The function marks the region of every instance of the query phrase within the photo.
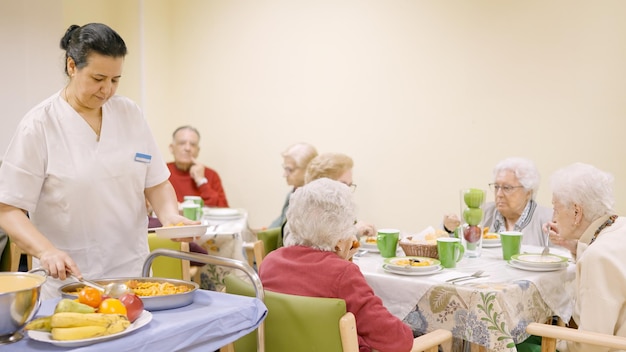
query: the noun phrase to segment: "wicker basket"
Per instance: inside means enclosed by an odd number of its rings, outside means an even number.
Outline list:
[[[403,250],[406,256],[414,256],[427,257],[437,259],[439,258],[436,244],[427,244],[413,243],[405,241],[400,241],[399,244]],[[411,240],[411,237],[407,237],[406,240]]]

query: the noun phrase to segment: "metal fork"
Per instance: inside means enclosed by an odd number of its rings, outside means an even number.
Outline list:
[[[546,229],[547,229],[545,246],[541,254],[543,256],[550,254],[549,253],[549,243],[550,227],[549,223],[547,224],[546,225]]]
[[[471,275],[459,277],[446,280],[446,282],[451,283],[462,281],[475,278],[480,278],[484,272],[483,270],[479,270]]]

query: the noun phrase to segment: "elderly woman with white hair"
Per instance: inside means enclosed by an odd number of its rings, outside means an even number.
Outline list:
[[[567,240],[577,242],[576,279],[575,278],[576,301],[572,318],[579,329],[626,337],[626,261],[626,219],[614,213],[613,176],[588,164],[575,163],[554,173],[551,180],[553,196],[554,220],[551,237],[559,236]],[[559,345],[559,351],[583,352],[606,352],[607,348],[562,341]]]
[[[360,351],[369,351],[373,349],[384,351],[410,351],[413,343],[413,335],[410,327],[394,316],[384,307],[380,298],[376,296],[357,266],[349,260],[356,251],[355,247],[357,230],[354,225],[355,209],[350,188],[342,183],[324,177],[313,181],[297,189],[291,197],[287,217],[290,234],[285,241],[285,246],[269,253],[260,267],[259,274],[265,289],[288,294],[316,297],[339,298],[345,300],[347,310],[355,314]]]
[[[305,174],[307,166],[311,160],[318,155],[316,148],[312,145],[304,142],[299,142],[290,146],[281,154],[283,158],[283,175],[288,185],[293,187],[293,188],[286,197],[280,216],[271,223],[268,228],[272,228],[281,227],[285,220],[287,210],[289,206],[289,201],[291,194],[298,188],[305,184]]]
[[[523,233],[522,243],[527,245],[545,246],[547,239],[543,231],[544,225],[552,220],[552,210],[547,207],[540,206],[535,200],[540,180],[540,175],[534,163],[528,159],[516,157],[512,157],[500,161],[493,170],[494,182],[489,184],[495,195],[495,202],[486,204],[484,208],[484,225],[489,227],[490,232],[519,231]],[[445,215],[444,220],[444,228],[450,233],[461,224],[457,215]]]

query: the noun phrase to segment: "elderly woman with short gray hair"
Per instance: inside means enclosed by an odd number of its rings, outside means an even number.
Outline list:
[[[355,209],[350,188],[342,183],[325,178],[321,178],[310,182],[296,190],[291,197],[287,217],[290,234],[285,241],[285,246],[269,253],[259,268],[259,274],[265,289],[288,294],[315,297],[340,298],[346,302],[346,309],[355,315],[359,340],[359,350],[363,352],[374,349],[382,351],[410,351],[413,343],[413,335],[410,327],[394,316],[383,306],[380,298],[376,296],[356,264],[349,261],[358,246],[356,239],[357,230],[354,225]]]
[[[555,240],[559,237],[576,244],[576,277],[575,282],[576,300],[572,317],[579,329],[626,337],[626,261],[626,218],[618,216],[614,211],[613,176],[588,164],[575,163],[554,173],[551,180],[553,196],[554,220],[551,236]],[[559,345],[559,351],[582,352],[607,352],[607,348],[562,341]]]
[[[484,226],[489,227],[489,232],[518,231],[523,233],[522,243],[526,245],[546,246],[547,237],[543,231],[543,226],[552,220],[552,209],[536,204],[535,197],[540,183],[540,175],[534,163],[528,159],[517,157],[512,157],[500,161],[493,170],[494,182],[489,185],[494,192],[495,198],[493,203],[487,203],[484,207]],[[444,220],[444,228],[450,232],[454,230],[461,223],[456,215],[445,215]]]

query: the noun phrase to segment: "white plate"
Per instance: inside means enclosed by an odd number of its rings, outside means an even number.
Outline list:
[[[227,217],[225,218],[229,218],[241,216],[241,211],[240,213],[239,209],[233,208],[207,208],[203,210],[203,214],[209,217],[222,218]]]
[[[390,269],[394,269],[396,271],[423,272],[428,271],[435,271],[440,264],[440,261],[436,259],[432,258],[412,256],[407,256],[405,257],[397,257],[387,258],[383,261]],[[412,266],[399,263],[404,262],[408,260],[416,260],[422,262],[426,261],[429,262],[429,265],[423,266]]]
[[[482,247],[485,248],[494,248],[501,247],[501,243],[498,239],[496,242],[489,242],[483,241]]]
[[[567,263],[568,259],[567,258],[551,254],[548,254],[544,256],[540,254],[531,254],[526,253],[522,254],[518,254],[511,256],[511,260],[519,264],[526,266],[539,267],[543,267],[545,268],[550,267],[552,268],[557,267],[561,267],[563,263]]]
[[[420,276],[431,275],[439,272],[444,269],[440,265],[432,266],[433,270],[425,271],[416,271],[398,270],[386,264],[383,264],[383,270],[389,273],[408,276]]]
[[[123,336],[148,324],[152,319],[152,314],[148,311],[144,310],[140,316],[125,330],[114,334],[92,338],[86,339],[65,341],[53,340],[50,332],[28,330],[28,336],[32,339],[38,341],[52,344],[57,346],[69,348],[74,348],[94,344]]]
[[[567,268],[568,264],[563,262],[560,266],[556,267],[536,267],[524,265],[523,263],[516,261],[511,260],[507,262],[507,266],[508,265],[514,268],[522,270],[531,271],[541,272],[554,271],[561,270]]]
[[[196,237],[204,235],[207,231],[209,225],[186,225],[182,226],[177,226],[161,227],[153,229],[158,237],[167,238],[171,239],[175,238]]]
[[[379,250],[376,243],[369,243],[365,241],[365,237],[362,237],[360,240],[360,244],[361,248],[366,249],[370,252],[375,253],[379,253]]]

